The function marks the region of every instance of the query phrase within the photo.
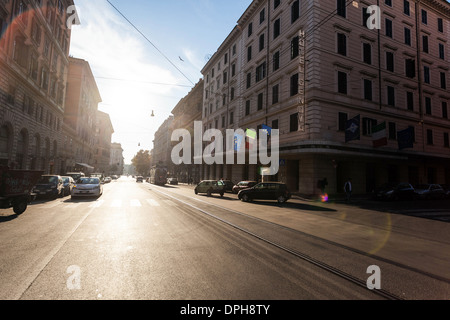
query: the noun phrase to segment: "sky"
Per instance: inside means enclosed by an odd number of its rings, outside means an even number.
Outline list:
[[[250,4],[252,0],[167,0],[163,1],[143,0],[101,0],[74,0],[81,23],[72,27],[70,55],[88,61],[93,73],[102,98],[98,109],[109,114],[115,131],[112,140],[122,144],[126,165],[140,149],[151,150],[153,146],[154,133],[169,116],[179,101],[188,94],[197,82],[202,78],[201,69],[205,66],[208,57],[215,53],[223,41],[232,31],[238,20]],[[153,110],[156,117],[150,117]],[[133,27],[126,19],[130,21],[138,30]]]

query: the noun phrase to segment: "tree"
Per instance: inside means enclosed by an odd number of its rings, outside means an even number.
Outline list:
[[[146,150],[140,150],[135,156],[132,160],[133,165],[136,169],[136,171],[139,175],[146,176],[150,171],[151,158],[150,151]]]

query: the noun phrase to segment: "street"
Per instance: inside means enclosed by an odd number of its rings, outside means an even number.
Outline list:
[[[310,202],[294,199],[283,205],[271,202],[242,203],[234,194],[207,196],[194,194],[192,186],[183,185],[159,187],[148,183],[136,183],[135,179],[123,177],[104,186],[104,195],[97,199],[72,199],[68,197],[52,200],[36,200],[23,215],[17,216],[10,210],[0,211],[0,299],[7,300],[243,300],[303,300],[450,299],[450,236],[448,222],[413,216],[356,204]],[[367,284],[372,281],[380,287],[369,289]]]

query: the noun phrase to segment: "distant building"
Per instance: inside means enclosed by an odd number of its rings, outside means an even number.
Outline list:
[[[194,121],[202,121],[202,112],[203,98],[204,82],[202,78],[189,93],[187,96],[180,100],[176,106],[172,111],[174,118],[172,122],[172,131],[179,129],[185,129],[191,134],[191,150],[194,150]],[[173,167],[173,176],[178,178],[179,181],[187,183],[191,178],[191,181],[200,181],[201,171],[201,165],[194,165],[194,154],[192,153],[191,165],[182,164]]]
[[[64,122],[68,130],[65,130],[64,141],[64,150],[63,160],[67,167],[66,172],[75,171],[92,172],[94,169],[94,160],[96,129],[96,121],[98,108],[98,104],[102,101],[96,82],[88,62],[84,60],[70,57],[69,61],[68,80],[66,100],[66,106],[64,116]],[[69,139],[73,142],[72,148],[68,150],[70,146],[68,143]]]
[[[114,129],[108,114],[101,111],[97,111],[96,123],[95,136],[94,169],[95,172],[107,174],[110,170],[111,148],[111,142]]]
[[[171,114],[164,122],[159,128],[155,134],[154,143],[154,147],[152,151],[152,165],[162,165],[168,168],[172,168],[171,153],[172,148],[171,147],[172,123],[174,118]]]
[[[116,175],[122,175],[124,172],[124,162],[123,149],[120,143],[112,143],[111,146],[110,168],[110,173]]]

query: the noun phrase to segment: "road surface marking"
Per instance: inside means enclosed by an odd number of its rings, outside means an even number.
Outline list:
[[[119,200],[114,200],[112,204],[111,203],[111,207],[121,207],[122,205],[122,200],[118,199]]]
[[[103,200],[100,200],[96,201],[88,207],[91,208],[98,208],[104,204],[102,203],[106,202]]]
[[[156,200],[152,199],[147,199],[147,202],[151,205],[149,206],[159,207],[160,205]]]
[[[134,199],[130,201],[130,206],[133,207],[140,207],[142,206],[139,200],[135,199]]]

